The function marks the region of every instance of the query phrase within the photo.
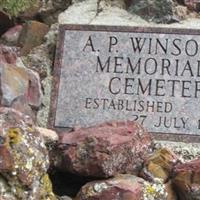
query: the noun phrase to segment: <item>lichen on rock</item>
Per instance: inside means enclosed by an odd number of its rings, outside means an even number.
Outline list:
[[[9,108],[0,108],[0,137],[2,138],[0,146],[0,154],[8,156],[0,156],[0,163],[5,163],[0,165],[0,185],[2,185],[2,189],[0,191],[0,195],[4,200],[8,200],[15,199],[13,200],[23,199],[21,200],[32,199],[32,200],[39,199],[41,200],[46,199],[52,200],[56,199],[52,191],[51,183],[48,177],[47,170],[49,166],[48,152],[45,146],[43,138],[40,135],[29,117],[13,109]]]
[[[165,185],[158,181],[154,183],[149,183],[142,179],[138,177],[131,175],[125,174],[123,175],[118,175],[114,178],[111,178],[106,180],[96,181],[90,182],[83,186],[75,199],[76,200],[95,200],[99,199],[106,200],[119,200],[117,199],[124,200],[167,200],[168,196],[167,192],[166,191]],[[175,199],[171,199],[169,200],[173,200]]]

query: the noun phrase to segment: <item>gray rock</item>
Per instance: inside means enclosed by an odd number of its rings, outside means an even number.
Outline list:
[[[42,2],[42,5],[39,11],[38,12],[41,19],[47,24],[53,24],[57,22],[57,18],[60,13],[66,9],[70,5],[72,1],[70,0],[47,0]]]
[[[155,148],[158,149],[163,148],[167,148],[171,150],[178,156],[183,160],[181,161],[188,161],[194,159],[198,157],[200,157],[200,144],[198,143],[187,143],[179,142],[161,141],[155,141]]]
[[[169,23],[177,21],[174,15],[174,9],[175,5],[173,1],[171,0],[161,0],[163,1],[157,0],[133,0],[131,5],[128,10],[131,13],[137,14],[146,20],[151,21],[149,22],[164,23]]]
[[[125,10],[121,8],[124,6],[119,6],[116,2],[118,1],[110,1],[102,0],[98,5],[98,0],[85,0],[87,1],[82,1],[72,4],[69,8],[59,15],[58,20],[59,24],[89,24],[110,25],[126,25],[133,26],[139,24],[147,24],[147,22],[136,15],[132,15]]]
[[[66,196],[61,196],[63,197],[59,197],[59,200],[72,200],[70,197]]]

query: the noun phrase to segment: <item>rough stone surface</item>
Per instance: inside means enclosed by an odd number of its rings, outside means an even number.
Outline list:
[[[98,0],[88,0],[81,2],[75,3],[71,6],[65,11],[59,15],[58,20],[59,24],[91,24],[112,25],[126,25],[133,26],[139,24],[148,24],[146,21],[135,15],[134,16],[129,13],[125,10],[120,8],[117,6],[111,6],[112,1],[101,1],[98,5]]]
[[[148,134],[137,124],[133,122],[128,121],[126,122],[117,122],[102,124],[101,125],[84,129],[79,129],[66,134],[61,135],[59,142],[58,149],[61,151],[60,156],[58,152],[58,159],[56,164],[58,168],[74,173],[84,176],[105,177],[109,177],[119,173],[132,173],[137,174],[141,168],[143,160],[147,153],[151,151],[152,140]]]
[[[167,194],[165,190],[165,186],[160,183],[157,183],[151,184],[147,182],[140,178],[130,175],[120,175],[115,178],[110,179],[101,181],[97,181],[91,182],[83,186],[75,199],[76,200],[101,200],[99,199],[106,200],[118,200],[116,199],[125,200],[167,200]]]
[[[126,10],[122,9],[117,6],[111,6],[110,1],[106,1],[102,0],[98,7],[97,4],[97,0],[88,0],[82,1],[76,0],[67,10],[60,14],[58,20],[59,24],[88,24],[111,25],[116,25],[121,26],[119,25],[132,26],[155,26],[164,27],[187,28],[191,28],[198,29],[199,25],[200,25],[200,21],[197,16],[193,13],[189,13],[188,17],[186,15],[184,5],[183,3],[181,4],[177,4],[174,9],[175,14],[179,16],[180,19],[184,19],[187,18],[186,20],[182,20],[181,23],[163,24],[157,24],[150,22],[148,22],[140,17],[134,13],[130,14],[130,10],[128,13]],[[127,0],[126,3],[128,8],[133,5],[131,1]],[[163,1],[159,1],[161,5]],[[184,6],[180,8],[181,5]]]
[[[48,77],[41,81],[44,92],[44,94],[41,100],[42,100],[42,105],[40,109],[37,113],[37,125],[43,127],[47,127],[48,121],[49,111],[50,105],[50,101],[51,89],[52,77],[50,74]]]
[[[11,106],[13,101],[18,98],[25,95],[27,93],[28,87],[28,79],[29,81],[28,75],[24,69],[23,68],[19,68],[15,66],[7,64],[2,64],[0,65],[1,69],[1,94],[2,92],[1,100],[1,105],[6,106]]]
[[[20,34],[22,30],[22,25],[17,25],[15,26],[10,28],[7,32],[3,34],[1,38],[2,42],[8,45],[12,45],[16,46],[18,45],[18,41]]]
[[[0,63],[16,64],[16,62],[18,54],[18,48],[14,47],[12,47],[0,44]]]
[[[168,180],[172,172],[173,167],[179,162],[178,157],[171,151],[165,148],[158,150],[155,152],[145,160],[144,165],[144,166],[140,175],[145,179],[152,181],[156,178],[158,178],[165,182]]]
[[[165,184],[165,189],[167,193],[167,200],[179,200],[177,195],[174,187],[171,180],[169,181]]]
[[[51,185],[50,181],[46,172],[49,166],[48,153],[43,140],[39,133],[37,131],[31,119],[27,116],[13,109],[0,107],[0,112],[0,177],[0,197],[6,200],[15,200],[22,199],[24,200],[29,199],[34,200],[39,199],[41,200],[45,199],[54,200],[56,199],[52,192]]]
[[[2,63],[0,64],[1,72],[1,105],[4,106],[12,106],[15,100],[16,101],[21,99],[23,105],[24,101],[25,102],[32,107],[37,108],[40,106],[41,102],[41,97],[42,97],[40,81],[38,75],[34,72],[30,70],[23,68],[16,67],[15,65],[5,64],[7,63]]]
[[[58,134],[54,131],[49,129],[38,127],[36,127],[36,128],[41,135],[44,139],[46,142],[46,143],[51,142],[57,142],[58,140]]]
[[[198,135],[198,119],[200,116],[196,108],[198,104],[198,97],[200,93],[196,92],[195,85],[198,78],[195,68],[198,64],[198,58],[194,56],[188,60],[187,51],[195,53],[190,47],[193,46],[195,40],[196,45],[200,39],[196,31],[178,31],[172,30],[169,34],[167,29],[143,29],[125,28],[115,27],[77,26],[62,26],[62,35],[56,61],[53,94],[51,121],[52,127],[59,127],[64,128],[77,126],[86,127],[107,121],[116,120],[134,120],[142,124],[149,132],[160,133],[159,138],[178,139],[177,134],[184,134],[185,141],[194,140],[194,135]],[[177,40],[177,37],[181,38],[180,44],[184,49],[179,53],[179,57],[172,55],[174,52],[173,42]],[[191,74],[186,72],[185,67],[194,64],[193,75],[196,79],[191,79]],[[116,42],[115,47],[109,49],[109,37],[115,38]],[[186,96],[184,86],[186,80],[191,80],[188,85],[187,95],[189,95],[190,102]],[[163,52],[162,47],[157,44],[165,42],[167,53]],[[180,66],[176,73],[174,70],[176,64]],[[93,49],[88,44],[90,39],[93,44]],[[168,70],[163,70],[164,65],[168,64]],[[142,44],[140,49],[135,47],[138,43]],[[176,87],[174,87],[171,81],[177,82]],[[159,91],[158,83],[163,85]],[[191,40],[193,44],[187,45]],[[134,59],[132,55],[134,52]]]
[[[28,75],[29,82],[28,83],[28,91],[26,95],[26,98],[29,105],[34,109],[34,108],[36,109],[40,107],[42,99],[42,91],[41,87],[40,78],[38,74],[39,73],[37,73],[32,70],[28,70],[30,69],[26,70]]]
[[[198,157],[200,157],[200,144],[198,143],[186,143],[180,142],[162,141],[155,141],[155,149],[157,150],[163,148],[167,148],[174,152],[181,160],[182,162],[187,161],[193,160],[194,159]]]
[[[30,20],[35,18],[37,15],[44,1],[42,0],[35,0],[34,4],[30,5],[29,8],[28,8],[23,11],[22,11],[18,14],[18,18],[19,18],[24,21]]]
[[[45,36],[49,29],[49,28],[46,24],[35,21],[28,21],[23,27],[22,31],[20,35],[18,43],[22,47],[21,51],[21,55],[27,55],[30,51],[33,48],[40,45],[43,41]]]
[[[56,40],[57,39],[51,39],[55,37],[53,32],[51,36],[49,32],[49,38],[46,43],[35,48],[26,56],[21,58],[24,64],[31,69],[35,71],[39,74],[43,90],[43,94],[41,100],[42,105],[39,110],[37,114],[37,122],[38,126],[46,127],[47,126],[47,122],[49,110],[51,91],[51,87],[52,77],[51,73],[53,61],[52,55],[50,55],[54,53],[47,51],[51,48],[52,50],[52,46],[55,46]]]
[[[150,0],[152,1],[144,0],[133,0],[131,5],[129,8],[129,12],[137,14],[143,18],[151,22],[162,23],[169,23],[177,21],[176,17],[174,15],[174,10],[175,4],[173,0],[162,0],[164,1],[156,0]]]
[[[35,123],[36,119],[36,111],[32,110],[30,106],[28,104],[26,98],[23,97],[25,96],[20,96],[16,98],[9,107],[13,107],[12,108],[21,112],[25,114],[30,116],[33,120]]]
[[[173,171],[174,175],[173,182],[178,193],[180,199],[183,200],[196,200],[200,199],[200,159],[198,159],[182,164],[176,165]]]
[[[97,6],[99,6],[103,3],[105,5],[110,6],[114,6],[125,9],[126,7],[126,0],[98,0],[100,1],[95,1]],[[85,0],[72,0],[73,4],[82,2]],[[129,1],[131,0],[127,0]]]
[[[63,11],[70,5],[72,1],[70,0],[46,0],[48,1],[43,1],[39,11],[38,12],[38,16],[47,24],[52,24],[57,22],[58,15]]]
[[[30,53],[26,56],[21,57],[22,61],[27,68],[31,69],[37,72],[42,80],[44,80],[51,72],[52,61],[50,60],[49,56],[48,47],[45,45],[43,44],[39,46],[32,49]]]
[[[71,200],[73,199],[67,196],[63,196],[58,199],[60,200]]]
[[[26,56],[21,57],[22,60],[25,66],[39,73],[44,96],[43,94],[41,101],[42,101],[42,105],[37,113],[37,122],[38,126],[45,127],[47,127],[47,123],[49,111],[50,101],[51,91],[52,75],[52,71],[56,45],[58,30],[58,24],[53,24],[50,29],[50,30],[45,37],[45,42],[41,45],[32,49],[30,53]]]
[[[177,17],[178,16],[179,19],[182,20],[189,18],[188,17],[188,10],[186,6],[179,5],[174,8],[174,13]]]

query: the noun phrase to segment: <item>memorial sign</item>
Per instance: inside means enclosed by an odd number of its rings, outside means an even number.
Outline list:
[[[60,33],[54,72],[54,77],[50,118],[51,127],[58,129],[63,129],[77,126],[86,127],[108,121],[129,119],[141,123],[149,132],[156,133],[161,137],[178,138],[180,136],[189,140],[192,138],[198,141],[200,133],[200,30],[189,30],[131,27],[84,26],[82,25],[64,25],[60,27]]]

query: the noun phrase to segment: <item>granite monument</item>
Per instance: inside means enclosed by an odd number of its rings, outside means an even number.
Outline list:
[[[51,127],[61,130],[70,127],[86,127],[98,124],[106,121],[121,120],[132,120],[141,123],[148,131],[158,135],[159,137],[178,138],[180,136],[184,138],[198,140],[200,135],[200,31],[198,30],[187,30],[159,28],[125,27],[93,26],[81,25],[62,25],[60,31],[55,65],[50,118],[50,123]]]

